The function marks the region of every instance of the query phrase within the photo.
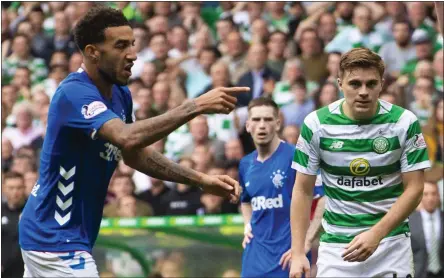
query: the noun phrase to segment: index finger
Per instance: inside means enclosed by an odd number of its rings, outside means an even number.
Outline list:
[[[250,91],[250,88],[248,87],[224,87],[220,89],[225,93],[232,94],[245,93]]]

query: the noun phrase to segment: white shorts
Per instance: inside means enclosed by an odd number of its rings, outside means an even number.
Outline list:
[[[318,253],[317,269],[317,277],[385,277],[412,278],[414,274],[413,259],[410,237],[403,235],[396,238],[383,241],[372,255],[365,262],[345,262],[341,256],[345,250],[346,244],[321,243]]]
[[[99,277],[95,262],[91,255],[87,251],[64,252],[57,253],[53,252],[46,252],[28,251],[22,250],[22,255],[25,266],[24,277],[94,277]]]

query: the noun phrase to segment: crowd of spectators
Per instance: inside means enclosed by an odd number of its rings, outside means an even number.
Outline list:
[[[282,127],[280,134],[283,139],[295,145],[305,115],[342,97],[336,81],[341,54],[355,47],[367,47],[380,54],[386,63],[385,84],[380,98],[413,111],[419,119],[424,133],[433,167],[426,174],[427,181],[437,185],[442,199],[443,173],[442,165],[444,144],[443,127],[443,37],[439,30],[433,2],[161,2],[102,2],[122,11],[131,23],[136,41],[137,57],[129,84],[134,104],[134,113],[137,120],[155,117],[181,104],[185,99],[194,98],[217,86],[247,86],[252,89],[250,93],[239,96],[237,109],[228,115],[199,116],[151,146],[182,165],[211,174],[227,174],[236,179],[239,160],[255,148],[245,128],[249,100],[262,96],[272,97],[281,108]],[[78,20],[95,4],[91,2],[2,2],[1,47],[2,64],[1,111],[2,151],[2,228],[4,224],[3,210],[12,214],[20,212],[38,177],[39,155],[45,135],[49,104],[59,83],[69,74],[78,70],[82,62],[82,56],[74,43],[72,31]],[[104,217],[126,217],[159,215],[197,215],[218,213],[238,213],[238,207],[221,198],[202,193],[194,187],[157,180],[132,169],[121,161],[111,182],[104,212]]]

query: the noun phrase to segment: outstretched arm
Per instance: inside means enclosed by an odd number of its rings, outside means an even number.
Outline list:
[[[141,172],[158,179],[196,186],[202,186],[203,191],[216,195],[226,197],[228,196],[232,202],[238,202],[240,189],[237,182],[227,176],[210,176],[182,166],[170,160],[150,147],[147,147],[143,149],[123,150],[122,154],[125,164]]]
[[[234,109],[237,100],[233,95],[249,91],[249,87],[241,87],[225,88],[221,87],[212,90],[196,99],[187,101],[183,104],[159,116],[129,124],[126,124],[119,119],[113,119],[108,121],[98,130],[98,136],[104,139],[123,150],[128,149],[137,149],[145,147],[161,139],[199,114],[214,113],[223,113],[228,114]]]

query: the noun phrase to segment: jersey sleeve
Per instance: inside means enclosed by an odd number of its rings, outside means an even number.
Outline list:
[[[317,175],[319,167],[320,161],[319,152],[319,148],[316,142],[318,141],[315,137],[313,131],[315,126],[316,116],[316,112],[312,112],[305,119],[301,129],[301,133],[299,137],[298,141],[296,145],[296,149],[293,157],[292,168],[299,172],[309,175]]]
[[[239,165],[239,183],[242,189],[242,191],[240,197],[240,201],[243,203],[249,203],[251,202],[251,198],[248,193],[246,187],[243,175],[244,175],[244,169],[242,161],[241,162]]]
[[[104,123],[115,118],[120,118],[112,110],[108,108],[104,101],[98,92],[86,86],[76,85],[68,85],[68,84],[63,87],[63,91],[60,96],[56,101],[57,110],[62,112],[59,113],[65,116],[62,123],[66,126],[82,130],[86,134],[94,140],[97,138],[97,133]]]
[[[407,110],[405,111],[406,115],[404,116],[408,119],[403,120],[406,126],[403,130],[405,130],[406,134],[402,134],[406,137],[405,142],[402,148],[401,163],[401,172],[408,172],[423,169],[429,168],[431,165],[428,157],[428,153],[427,148],[424,137],[421,131],[421,128],[417,117],[411,112]]]

